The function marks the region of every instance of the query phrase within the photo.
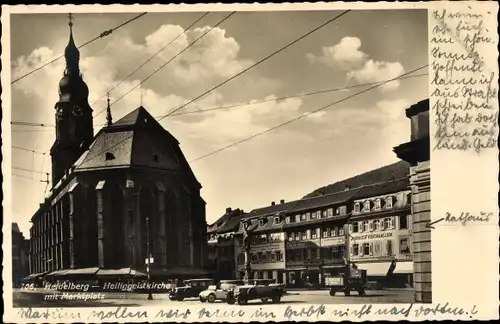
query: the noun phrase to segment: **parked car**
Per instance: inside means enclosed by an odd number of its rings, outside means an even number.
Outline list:
[[[199,294],[199,298],[201,302],[207,302],[212,303],[216,301],[216,300],[220,300],[225,301],[228,292],[235,286],[242,285],[244,281],[240,280],[222,280],[219,285],[210,285],[207,290],[203,291]]]
[[[213,284],[213,280],[208,278],[202,278],[200,279],[194,279],[184,280],[184,286],[176,287],[170,291],[169,296],[170,300],[178,301],[182,301],[186,298],[198,298],[200,293],[201,292],[207,289],[207,287]]]
[[[265,279],[257,279],[247,284],[239,286],[235,286],[232,290],[228,291],[226,298],[226,302],[229,304],[233,304],[237,302],[240,305],[244,305],[248,303],[248,301],[253,300],[260,299],[264,304],[270,300],[274,303],[279,303],[281,299],[286,293],[282,285],[275,283],[275,280]]]

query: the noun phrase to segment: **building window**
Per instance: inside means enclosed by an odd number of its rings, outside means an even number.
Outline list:
[[[385,218],[384,221],[384,228],[387,229],[392,229],[393,227],[393,219],[391,218]]]
[[[339,208],[339,214],[341,215],[345,215],[346,213],[346,206],[342,206],[340,207]]]
[[[380,210],[381,208],[381,201],[380,199],[376,199],[375,202],[375,210]]]
[[[365,232],[369,231],[370,227],[369,229],[369,223],[368,221],[363,221],[362,223],[364,233]]]
[[[316,248],[312,248],[311,251],[311,260],[314,260],[319,258],[320,257],[318,253],[318,250]]]
[[[282,262],[283,260],[283,255],[281,251],[276,251],[276,258],[278,262]]]
[[[333,208],[329,208],[327,211],[327,213],[328,217],[332,217],[334,215],[333,210]]]
[[[325,238],[329,237],[329,230],[328,228],[324,228],[323,231],[323,236],[321,237]]]
[[[409,242],[408,238],[405,238],[400,240],[400,254],[410,254],[411,252],[409,246]]]
[[[261,226],[264,226],[265,223],[263,219],[262,218],[259,222],[260,227]]]
[[[290,224],[290,217],[286,217],[285,219],[285,223],[288,224]]]
[[[392,197],[388,197],[387,196],[386,201],[385,207],[388,209],[392,209],[393,207],[393,201]]]
[[[316,219],[317,217],[315,216],[317,216],[316,212],[312,212],[311,215],[311,219]]]
[[[301,220],[304,221],[306,220],[306,214],[302,214],[301,216]]]
[[[365,201],[363,204],[363,212],[367,212],[370,211],[370,201]]]
[[[352,245],[351,250],[352,248],[351,252],[351,255],[355,256],[359,254],[359,244],[356,243]]]
[[[399,216],[399,228],[402,229],[408,229],[408,215],[403,215]]]
[[[318,238],[317,235],[317,231],[315,228],[314,230],[310,230],[312,231],[311,235],[312,239],[316,239]]]
[[[333,237],[337,236],[337,228],[335,227],[336,228],[331,228],[330,233],[331,236]]]
[[[359,232],[358,223],[359,222],[356,222],[352,224],[352,231],[353,233],[357,233]]]
[[[370,243],[363,243],[363,252],[362,250],[363,255],[370,255]]]
[[[293,233],[289,233],[287,234],[288,238],[288,241],[293,241],[294,237],[294,234]]]
[[[376,220],[373,220],[373,229],[376,231],[380,230],[380,222],[377,218]]]
[[[280,217],[274,217],[274,225],[276,225],[280,223]]]
[[[359,213],[360,211],[360,203],[355,203],[354,206],[354,211],[355,213]]]
[[[300,222],[301,215],[295,215],[295,222],[298,222],[296,223]]]
[[[310,220],[311,218],[311,213],[307,212],[309,213],[306,213],[306,220]]]
[[[322,216],[323,218],[327,217],[327,210],[323,210],[322,212]]]
[[[340,226],[338,230],[338,234],[339,236],[343,236],[344,234],[344,230],[343,226]]]
[[[298,233],[295,233],[295,239],[296,241],[300,240],[300,234],[301,236],[300,232],[296,232]]]
[[[301,233],[301,238],[302,240],[306,240],[307,238],[307,232],[305,231]]]

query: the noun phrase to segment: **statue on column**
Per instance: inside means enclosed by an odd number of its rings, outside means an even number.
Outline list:
[[[245,258],[245,274],[244,281],[247,285],[248,283],[252,277],[252,272],[250,260],[250,243],[248,227],[248,223],[244,222],[246,223],[243,223],[243,247]]]

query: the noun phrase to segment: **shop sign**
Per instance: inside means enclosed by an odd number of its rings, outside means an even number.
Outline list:
[[[265,252],[270,251],[274,251],[283,249],[283,244],[281,243],[273,243],[269,244],[264,244],[255,246],[251,246],[250,251],[252,253]]]
[[[393,236],[393,232],[392,231],[390,232],[378,233],[359,235],[352,235],[354,240],[370,240],[384,238],[391,237]]]
[[[286,244],[287,249],[294,249],[312,247],[320,247],[320,241],[317,239],[313,239],[315,240],[307,240],[295,241],[291,241],[287,242],[287,246]]]
[[[328,246],[340,244],[345,244],[345,238],[343,237],[332,237],[330,238],[325,238],[321,239],[321,246]]]

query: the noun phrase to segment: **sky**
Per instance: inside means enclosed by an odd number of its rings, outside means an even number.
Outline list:
[[[353,10],[253,68],[159,122],[179,140],[181,149],[189,162],[228,145],[352,95],[355,96],[268,133],[191,163],[191,167],[203,188],[201,193],[206,203],[207,223],[215,222],[230,206],[248,211],[282,200],[295,200],[322,186],[398,161],[391,148],[410,140],[410,123],[403,110],[428,96],[428,76],[423,76],[392,82],[358,95],[356,93],[370,87],[363,84],[388,80],[427,64],[427,12],[423,10]],[[225,17],[230,12],[211,12],[190,29],[186,30],[203,12],[177,13],[150,13],[81,49],[80,67],[90,91],[89,102],[94,110],[94,133],[105,123],[105,113],[100,113],[106,106],[105,94],[111,89],[112,114],[115,121],[142,104],[154,116],[162,116],[219,84],[339,14],[339,10],[270,12],[237,12],[123,98],[114,102]],[[12,122],[44,123],[45,127],[12,125],[12,161],[12,221],[18,223],[25,236],[29,237],[30,219],[45,195],[44,173],[52,170],[49,151],[55,137],[55,104],[58,99],[58,83],[64,71],[64,60],[62,59],[12,84]],[[69,38],[68,17],[64,14],[11,15],[11,74],[14,79],[63,54]],[[79,45],[137,15],[132,13],[74,14],[74,39]],[[123,82],[124,78],[180,34],[181,35],[142,68]],[[235,107],[188,114],[184,113],[230,105]],[[303,94],[336,88],[342,89],[314,95]],[[426,74],[426,68],[412,75]],[[28,152],[18,147],[46,154]]]

